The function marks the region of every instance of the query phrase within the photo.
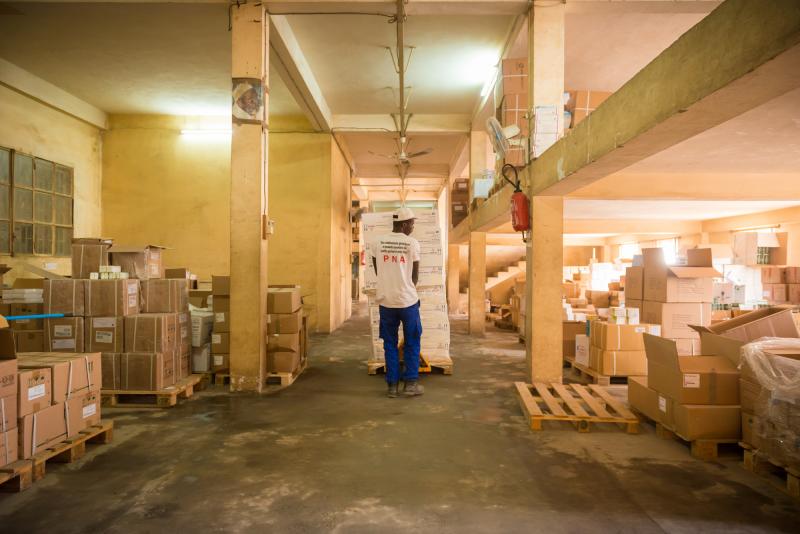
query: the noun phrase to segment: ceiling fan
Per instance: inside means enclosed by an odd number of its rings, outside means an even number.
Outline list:
[[[385,154],[369,151],[372,155],[394,160],[401,164],[410,164],[410,159],[430,154],[433,150],[432,148],[428,148],[418,151],[409,153],[408,149],[409,141],[407,137],[402,134],[397,141],[398,148],[398,152],[392,155]]]

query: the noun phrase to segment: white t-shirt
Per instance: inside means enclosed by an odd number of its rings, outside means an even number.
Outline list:
[[[417,240],[402,233],[393,232],[376,238],[370,245],[370,259],[369,268],[373,268],[371,258],[375,258],[377,269],[376,301],[379,305],[390,308],[405,308],[416,304],[419,299],[415,286],[412,280],[413,262],[420,261],[420,246]]]

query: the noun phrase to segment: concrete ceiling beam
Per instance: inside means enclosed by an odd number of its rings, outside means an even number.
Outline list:
[[[276,69],[297,103],[313,127],[320,131],[329,132],[332,127],[332,114],[328,105],[290,25],[285,16],[270,16],[270,62]]]
[[[531,164],[532,181],[531,194],[566,195],[720,124],[800,86],[800,4],[795,0],[772,0],[768,2],[754,2],[747,0],[727,0],[683,35],[637,74],[568,134]]]
[[[406,176],[409,178],[437,178],[441,180],[446,179],[449,173],[449,169],[447,164],[412,164],[409,168]],[[395,179],[399,178],[398,170],[396,165],[391,164],[363,164],[358,166],[358,178],[388,178]]]
[[[686,235],[702,232],[702,221],[644,219],[566,219],[564,223],[564,232],[568,234],[625,234],[636,233],[643,234],[677,234]]]
[[[423,133],[428,134],[447,134],[468,133],[470,129],[470,116],[466,114],[413,114],[409,122],[408,129],[409,134]],[[394,122],[389,114],[334,114],[333,119],[333,128],[338,132],[360,132],[372,130],[379,132],[396,132],[397,129]]]

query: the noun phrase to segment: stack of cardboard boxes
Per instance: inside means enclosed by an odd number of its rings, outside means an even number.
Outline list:
[[[214,323],[213,300],[210,290],[192,290],[189,295],[190,307],[190,326],[192,362],[192,372],[199,373],[211,372],[213,365],[213,361],[211,349],[212,331]],[[212,301],[209,306],[209,297]]]
[[[571,127],[573,127],[582,121],[611,95],[611,92],[588,90],[568,90],[569,97],[565,105],[565,109],[571,114],[572,118]]]
[[[462,220],[466,218],[468,214],[469,194],[469,181],[466,179],[458,179],[454,181],[451,193],[451,225],[454,227],[458,225]]]
[[[41,352],[15,353],[13,333],[3,319],[0,331],[0,466],[12,463],[18,459],[29,459],[37,452],[76,435],[90,426],[100,422],[101,406],[100,392],[102,377],[100,353],[69,354]]]
[[[212,276],[212,296],[213,324],[211,336],[211,347],[212,362],[211,372],[221,372],[229,369],[230,361],[230,276]]]
[[[588,367],[605,376],[643,376],[647,374],[647,360],[643,338],[644,334],[660,335],[660,325],[640,324],[618,324],[597,320],[590,322],[589,351],[589,358]]]
[[[647,378],[629,378],[628,392],[630,405],[650,419],[661,424],[687,441],[702,439],[734,440],[739,438],[741,431],[741,417],[739,387],[739,372],[735,363],[725,356],[717,355],[703,355],[689,356],[679,355],[676,342],[672,340],[645,334],[644,340],[647,356]]]
[[[764,300],[771,304],[800,304],[800,267],[781,267],[767,266],[761,268],[762,295]]]
[[[11,289],[2,291],[2,303],[0,303],[0,315],[7,316],[17,316],[38,315],[43,313],[42,279],[18,278],[14,282]],[[28,319],[11,322],[10,327],[14,333],[16,343],[19,351],[42,351],[44,346],[44,319]]]
[[[307,345],[307,331],[302,306],[302,300],[300,286],[270,286],[268,290],[267,299],[268,318],[267,323],[267,371],[271,373],[294,373],[304,363]]]
[[[694,249],[687,251],[687,265],[675,266],[666,265],[662,249],[658,248],[643,249],[642,257],[635,259],[634,266],[626,270],[625,302],[627,308],[640,308],[643,323],[661,325],[661,336],[676,341],[679,355],[699,354],[700,346],[698,333],[690,325],[708,326],[711,322],[711,304],[713,296],[713,278],[722,276],[712,267],[711,249]]]
[[[528,112],[528,58],[512,58],[502,60],[503,91],[502,112],[502,126],[506,127],[517,124],[521,131],[521,136],[529,137]],[[520,167],[526,164],[526,151],[525,146],[511,146],[505,157],[505,163]]]

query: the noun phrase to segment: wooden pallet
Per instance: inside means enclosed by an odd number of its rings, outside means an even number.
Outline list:
[[[105,420],[82,431],[78,435],[63,441],[44,450],[39,451],[34,454],[31,462],[32,468],[32,478],[34,482],[44,477],[46,473],[46,462],[63,463],[71,463],[83,457],[86,452],[86,443],[108,444],[113,440],[113,420]]]
[[[29,488],[33,481],[33,464],[28,460],[19,460],[0,468],[0,492],[7,493],[17,493],[25,490]]]
[[[197,373],[200,377],[200,381],[198,385],[204,388],[213,385],[226,385],[230,384],[230,374],[228,369],[198,373]],[[195,387],[195,391],[201,388]]]
[[[738,442],[744,453],[743,464],[744,468],[761,476],[770,480],[794,498],[800,498],[800,472],[777,461],[745,442]]]
[[[565,367],[571,368],[576,379],[592,384],[603,386],[618,385],[626,385],[630,377],[626,376],[614,376],[604,375],[594,370],[576,362],[574,358],[564,357]]]
[[[225,370],[220,372],[214,373],[213,385],[217,386],[221,386],[230,385],[231,379],[229,371]]]
[[[624,406],[620,400],[616,399],[604,388],[596,385],[585,386],[580,384],[536,383],[532,386],[521,382],[514,383],[522,410],[526,417],[532,430],[542,430],[542,421],[567,421],[573,423],[579,432],[589,432],[592,424],[609,423],[623,426],[627,432],[633,434],[638,433],[639,419]]]
[[[421,366],[419,372],[422,373],[433,373],[434,369],[441,371],[445,375],[453,375],[453,362],[438,361],[436,362],[427,362],[427,365]],[[385,362],[381,361],[368,361],[367,363],[369,375],[375,375],[381,372],[385,372]]]
[[[201,380],[201,375],[191,375],[188,377],[180,380],[174,385],[158,391],[101,390],[103,405],[110,407],[159,408],[170,407],[176,405],[179,398],[189,398],[193,396],[195,387]]]
[[[643,414],[634,410],[638,417],[655,425],[656,435],[663,439],[675,440],[689,447],[692,456],[703,461],[713,461],[719,458],[720,448],[738,444],[738,439],[697,439],[693,440],[687,439],[679,434],[673,429],[659,422],[654,421]]]
[[[286,372],[276,373],[268,373],[265,381],[267,385],[275,384],[281,387],[287,387],[293,384],[296,379],[303,373],[307,366],[307,358],[302,360],[298,369],[291,373]]]

